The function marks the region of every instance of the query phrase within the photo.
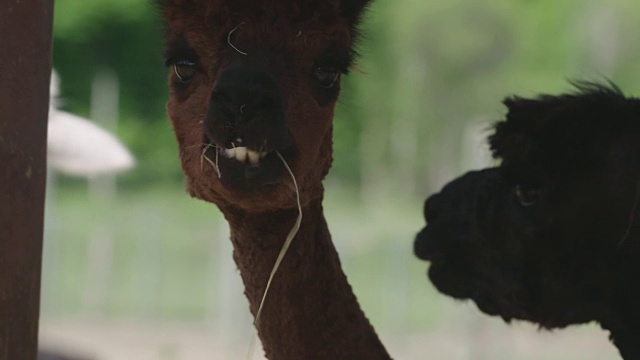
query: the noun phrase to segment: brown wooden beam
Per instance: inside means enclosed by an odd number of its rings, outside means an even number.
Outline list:
[[[46,138],[49,86],[51,63],[53,0],[2,0],[0,7],[0,360],[36,360],[39,311],[40,282],[46,169]]]

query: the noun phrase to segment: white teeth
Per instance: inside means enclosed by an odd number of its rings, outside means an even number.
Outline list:
[[[240,162],[244,163],[248,161],[252,165],[259,165],[261,159],[262,159],[268,155],[268,152],[260,152],[248,149],[245,147],[233,147],[235,148],[221,150],[220,153],[225,157],[229,159],[235,159]]]
[[[224,149],[223,153],[225,157],[229,158],[229,159],[237,157],[236,156],[236,148],[231,148],[233,149]]]
[[[248,150],[247,153],[249,160],[250,164],[253,165],[259,165],[260,155],[258,152],[252,150]]]
[[[247,148],[245,147],[236,147],[235,150],[235,156],[236,160],[237,160],[244,163],[246,161],[247,157]]]

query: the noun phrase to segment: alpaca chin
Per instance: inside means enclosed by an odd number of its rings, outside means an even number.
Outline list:
[[[212,161],[198,162],[197,169],[193,168],[188,172],[188,191],[192,197],[216,204],[221,208],[231,207],[245,210],[249,212],[261,212],[279,209],[291,209],[296,207],[295,192],[292,181],[282,161],[275,152],[266,155],[257,166],[246,161],[243,163],[234,158],[227,158],[218,153],[217,160],[215,154],[217,150],[208,149],[205,156]],[[295,162],[294,150],[279,152],[295,173],[297,169],[292,166]],[[302,192],[303,205],[308,203],[309,196]],[[199,164],[203,166],[202,171]]]
[[[268,193],[273,191],[282,183],[287,181],[286,173],[286,169],[277,154],[280,153],[288,164],[293,163],[294,159],[294,153],[293,149],[284,150],[282,151],[260,152],[242,147],[237,147],[229,149],[211,147],[205,151],[205,156],[212,161],[211,165],[218,180],[223,187],[230,191],[246,193]]]

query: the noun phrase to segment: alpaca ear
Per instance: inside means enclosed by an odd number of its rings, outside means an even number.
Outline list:
[[[507,161],[520,161],[530,156],[536,152],[537,146],[533,138],[528,134],[524,132],[512,123],[506,121],[495,123],[495,130],[493,134],[489,136],[488,141],[494,158],[500,158]]]
[[[501,170],[504,177],[510,182],[519,182],[525,179],[532,179],[540,175],[542,171],[540,160],[540,152],[544,142],[539,136],[539,132],[544,125],[547,107],[541,105],[539,101],[519,98],[505,98],[504,103],[509,109],[505,120],[495,124],[495,132],[487,138],[494,158],[502,160]]]
[[[516,157],[519,158],[531,153],[531,149],[535,147],[533,139],[535,128],[543,120],[540,107],[537,101],[530,100],[516,97],[506,98],[503,102],[508,109],[506,120],[496,123],[494,134],[489,137],[489,142],[494,158]]]
[[[370,0],[342,0],[340,5],[342,13],[348,20],[351,26],[355,28],[359,23],[367,7],[372,1]]]
[[[539,185],[539,178],[543,172],[543,167],[540,161],[541,149],[539,143],[531,135],[524,132],[512,123],[504,121],[496,124],[494,133],[489,138],[490,148],[494,158],[498,158],[502,160],[500,167],[501,174],[508,183],[517,184],[521,184],[525,183],[530,186]]]

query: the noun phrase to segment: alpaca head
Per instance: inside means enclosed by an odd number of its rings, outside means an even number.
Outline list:
[[[354,59],[354,42],[357,24],[369,0],[159,0],[167,22],[167,65],[171,67],[169,113],[179,144],[183,169],[187,176],[189,190],[192,195],[223,207],[233,207],[256,211],[295,207],[295,202],[287,172],[277,153],[281,154],[290,166],[299,184],[302,202],[306,202],[322,196],[321,180],[327,173],[332,163],[332,123],[335,105],[339,95],[342,75],[347,73]]]
[[[425,217],[428,224],[418,235],[415,242],[415,253],[419,258],[430,261],[429,278],[441,292],[459,299],[472,299],[483,312],[509,320],[513,318],[532,321],[548,328],[602,319],[625,276],[634,271],[637,278],[639,267],[625,257],[632,251],[638,257],[640,221],[638,211],[632,216],[635,222],[628,233],[632,210],[638,199],[640,167],[640,100],[626,98],[617,90],[591,84],[581,84],[579,93],[560,96],[545,96],[535,99],[510,98],[504,101],[509,110],[505,121],[498,123],[490,141],[494,156],[502,160],[500,167],[471,172],[447,184],[440,193],[432,196],[425,203]]]

